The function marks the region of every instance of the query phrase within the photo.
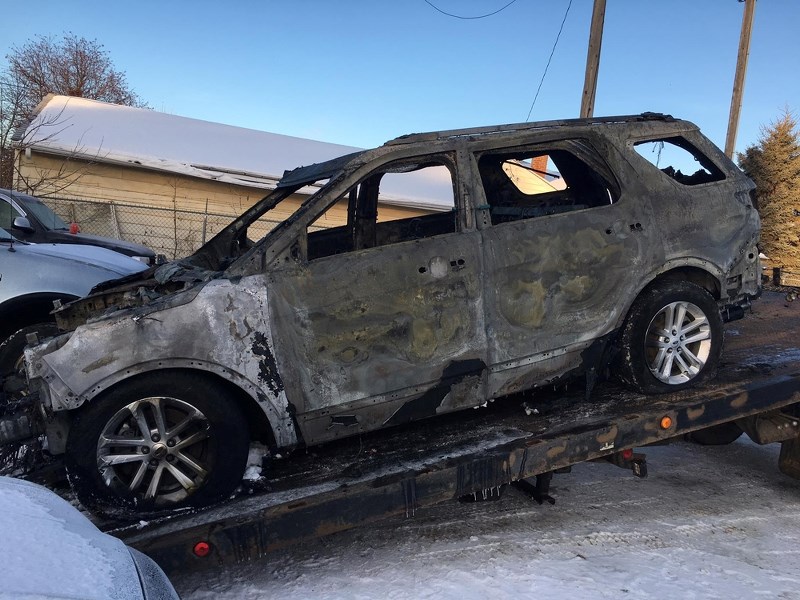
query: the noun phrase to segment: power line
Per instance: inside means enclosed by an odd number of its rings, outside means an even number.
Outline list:
[[[505,5],[499,9],[489,13],[483,15],[475,16],[462,16],[446,12],[435,5],[429,0],[424,0],[427,4],[440,13],[445,15],[451,17],[464,20],[471,20],[480,19],[492,16],[504,10],[516,2],[518,0],[512,0]]]
[[[530,117],[538,97],[550,65],[557,46],[573,1],[569,0],[568,5],[552,49],[532,103],[526,118],[526,122],[530,120]]]

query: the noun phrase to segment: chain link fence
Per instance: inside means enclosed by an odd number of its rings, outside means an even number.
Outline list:
[[[192,211],[104,201],[93,201],[48,197],[44,201],[67,223],[78,223],[82,233],[98,235],[120,239],[145,245],[158,254],[162,254],[169,260],[183,257],[192,253],[239,215],[232,213],[228,214]],[[248,237],[253,240],[258,240],[274,227],[279,221],[263,219],[249,228]]]
[[[108,200],[82,200],[52,197],[47,197],[44,201],[65,221],[78,223],[82,233],[99,235],[139,243],[152,249],[158,254],[162,254],[169,260],[184,257],[192,253],[237,217],[238,213],[224,213],[189,211],[180,209],[121,203]],[[771,268],[765,264],[765,274],[769,276],[773,285],[799,287],[800,283],[800,270],[784,266]],[[252,240],[259,240],[280,222],[263,218],[249,228],[248,237]],[[324,229],[324,226],[311,226],[311,230]]]

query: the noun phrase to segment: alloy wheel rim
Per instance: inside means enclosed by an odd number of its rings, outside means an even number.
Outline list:
[[[683,384],[698,376],[703,369],[710,355],[712,342],[712,334],[710,324],[703,310],[693,303],[682,301],[665,305],[654,317],[648,326],[645,341],[645,354],[648,366],[651,372],[659,381],[671,385]]]
[[[176,398],[157,396],[144,398],[131,403],[117,411],[100,434],[97,445],[97,466],[106,485],[118,494],[158,506],[173,504],[183,500],[202,486],[209,476],[213,461],[210,443],[210,423],[202,412],[188,403]]]

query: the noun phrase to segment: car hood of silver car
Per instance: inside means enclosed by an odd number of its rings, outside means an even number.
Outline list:
[[[137,599],[176,599],[177,595],[162,572],[148,558],[129,548],[120,540],[101,532],[73,506],[45,488],[29,482],[0,476],[0,549],[3,549],[4,573],[0,581],[0,599],[41,598],[82,598],[88,600]]]
[[[146,270],[147,265],[130,257],[111,250],[95,246],[76,244],[53,244],[49,243],[39,244],[29,243],[11,240],[4,230],[0,230],[0,245],[1,249],[48,257],[65,261],[82,263],[109,271],[113,275],[122,276]]]

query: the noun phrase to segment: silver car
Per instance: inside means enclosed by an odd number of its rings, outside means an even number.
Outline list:
[[[178,595],[158,565],[145,555],[127,546],[120,540],[103,533],[72,505],[44,487],[25,481],[0,476],[0,551],[3,557],[3,575],[0,584],[0,599],[14,600],[30,598],[100,600],[178,600]]]
[[[102,282],[141,272],[148,267],[142,262],[105,248],[75,244],[29,243],[17,240],[8,232],[0,227],[0,378],[12,371],[20,357],[28,333],[37,332],[43,338],[58,332],[52,315],[54,301],[68,302],[87,295],[93,287]]]

